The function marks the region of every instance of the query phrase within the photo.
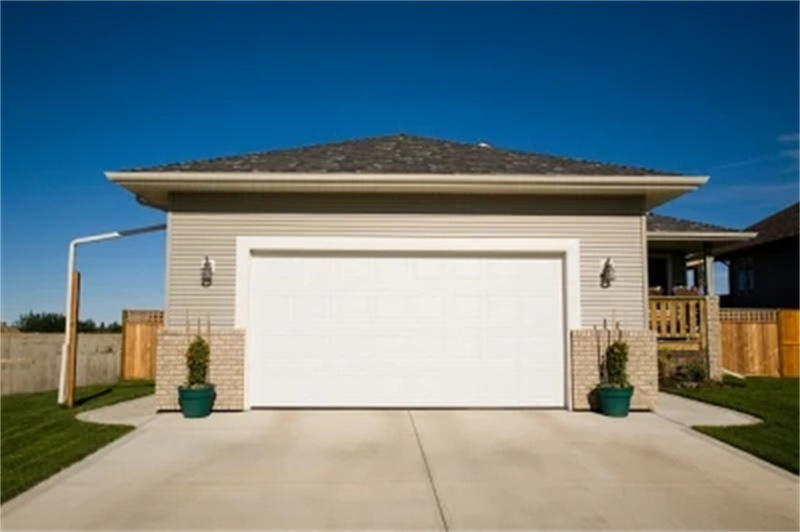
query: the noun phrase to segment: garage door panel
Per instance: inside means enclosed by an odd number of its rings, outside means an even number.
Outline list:
[[[405,367],[393,367],[391,372],[377,373],[373,371],[343,372],[336,375],[318,374],[307,368],[286,368],[283,381],[275,383],[269,406],[276,407],[317,406],[330,406],[328,397],[336,397],[341,406],[354,407],[511,407],[560,406],[552,404],[552,395],[561,391],[563,384],[555,382],[536,386],[523,397],[514,390],[531,385],[523,376],[514,377],[501,370],[488,371],[482,367],[483,373],[481,377],[464,378],[443,388],[442,382],[450,382],[452,375],[448,372],[431,371],[424,375],[408,372]],[[409,379],[414,381],[414,394],[409,394]],[[397,397],[403,397],[402,405],[397,404]]]
[[[374,317],[379,318],[399,318],[406,314],[408,311],[405,298],[399,295],[382,295],[378,294],[375,298],[375,312]]]
[[[541,257],[337,256],[255,256],[251,265],[250,321],[247,336],[247,394],[251,405],[272,406],[559,406],[565,405],[562,259]]]
[[[329,319],[333,302],[330,297],[323,295],[298,295],[292,298],[291,309],[291,318],[302,321],[307,320],[312,320],[316,321]]]

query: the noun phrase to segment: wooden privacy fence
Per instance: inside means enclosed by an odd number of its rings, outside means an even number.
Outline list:
[[[780,309],[778,313],[779,355],[781,366],[781,375],[788,377],[796,377],[800,376],[800,310]]]
[[[124,310],[122,317],[122,341],[120,371],[122,379],[155,379],[157,341],[158,332],[163,326],[163,311],[157,310]]]
[[[698,351],[706,349],[707,339],[707,314],[706,301],[705,297],[685,296],[649,296],[649,328],[658,334],[658,343],[660,348],[676,350]]]
[[[748,376],[771,376],[794,377],[800,376],[800,343],[797,339],[800,335],[800,311],[791,309],[753,309],[725,308],[720,310],[721,332],[722,365],[725,369]]]

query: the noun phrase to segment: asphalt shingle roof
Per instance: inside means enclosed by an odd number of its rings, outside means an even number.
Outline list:
[[[738,230],[711,224],[656,214],[648,213],[647,222],[647,230],[651,232],[740,232]]]
[[[746,228],[745,231],[751,231],[759,233],[756,237],[745,242],[730,245],[719,250],[718,255],[719,256],[733,252],[737,252],[757,246],[800,235],[800,202],[793,204],[770,216]]]
[[[281,150],[254,153],[203,160],[183,162],[126,170],[130,172],[144,171],[155,172],[267,172],[424,174],[429,173],[452,174],[518,174],[541,175],[680,175],[650,169],[549,155],[502,149],[482,144],[469,144],[401,134]]]

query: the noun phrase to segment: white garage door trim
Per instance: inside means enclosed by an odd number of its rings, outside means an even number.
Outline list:
[[[581,327],[580,282],[580,245],[578,239],[496,238],[461,238],[331,237],[239,236],[236,241],[236,276],[235,327],[247,330],[249,320],[250,266],[254,253],[326,251],[335,252],[427,252],[492,252],[517,253],[522,255],[551,254],[561,255],[564,260],[564,272],[565,336],[567,408],[572,410],[571,391],[571,356],[568,332]],[[245,360],[245,408],[251,408],[246,376],[248,356],[246,347]]]

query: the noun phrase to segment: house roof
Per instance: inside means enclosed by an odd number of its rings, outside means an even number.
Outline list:
[[[498,174],[617,176],[638,176],[651,175],[674,176],[678,174],[650,169],[557,156],[496,148],[485,143],[471,144],[400,134],[390,135],[289,149],[253,153],[202,160],[172,163],[150,167],[130,169],[123,172],[212,172],[315,173],[422,174]]]
[[[647,223],[647,228],[648,232],[690,232],[713,233],[719,233],[728,232],[735,233],[740,231],[733,229],[711,224],[668,216],[653,214],[648,212]]]
[[[751,231],[759,233],[756,237],[748,241],[734,244],[725,247],[719,250],[719,256],[741,251],[787,238],[796,237],[800,234],[800,202],[797,202],[766,218],[747,227],[745,231]]]
[[[648,213],[647,220],[647,240],[652,249],[667,249],[694,252],[704,250],[706,245],[711,246],[712,252],[716,255],[718,248],[734,242],[745,241],[756,236],[755,232],[742,231],[712,224],[679,218]]]

